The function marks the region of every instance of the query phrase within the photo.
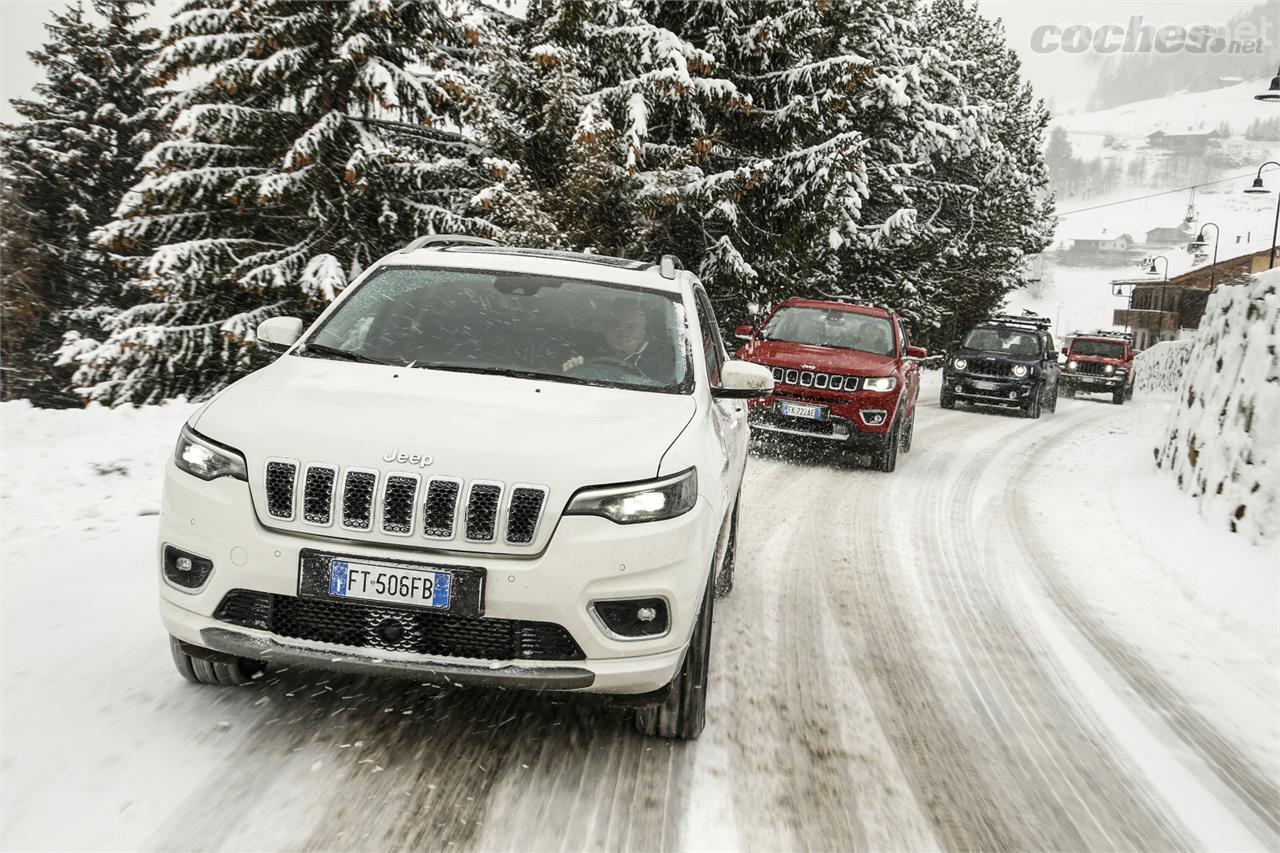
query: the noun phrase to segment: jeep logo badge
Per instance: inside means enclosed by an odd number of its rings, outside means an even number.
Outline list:
[[[429,455],[417,453],[408,453],[394,450],[389,453],[383,454],[382,461],[388,463],[394,463],[416,465],[419,467],[426,467],[432,465],[434,461],[433,457]]]

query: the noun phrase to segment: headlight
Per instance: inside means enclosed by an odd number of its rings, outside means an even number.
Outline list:
[[[1112,365],[1106,365],[1104,368],[1104,372],[1108,375],[1114,374],[1116,368]]]
[[[697,496],[697,477],[695,468],[690,468],[675,475],[655,480],[628,485],[586,489],[578,492],[571,500],[564,514],[571,515],[599,515],[621,524],[626,524],[669,519],[682,515],[694,507]]]
[[[953,367],[958,371],[964,372],[967,368],[967,360],[962,358],[958,358],[953,361]]]
[[[1068,361],[1066,366],[1068,371],[1072,371],[1076,370],[1077,366],[1077,361]]]
[[[203,480],[209,481],[221,477],[227,476],[247,482],[247,468],[243,457],[239,452],[211,441],[197,434],[187,426],[183,426],[175,451],[175,462],[178,468]]]
[[[1029,368],[1024,365],[1015,365],[1012,369],[1012,375],[1018,378],[1023,378],[1027,376],[1029,372]]]
[[[883,392],[893,391],[897,382],[896,377],[869,377],[863,380],[863,386],[864,390]]]

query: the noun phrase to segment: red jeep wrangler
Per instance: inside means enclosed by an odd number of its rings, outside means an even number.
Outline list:
[[[734,357],[770,367],[775,377],[774,394],[749,403],[749,420],[752,430],[829,442],[853,453],[871,453],[876,469],[894,471],[899,451],[910,451],[919,385],[919,360],[927,357],[924,349],[911,346],[896,314],[888,308],[850,302],[789,299],[774,308],[759,327],[738,326],[735,336],[747,342]]]
[[[1129,334],[1098,331],[1097,333],[1076,335],[1062,351],[1067,360],[1059,378],[1059,389],[1066,397],[1074,397],[1078,392],[1111,394],[1113,403],[1119,405],[1132,398],[1134,378],[1133,363],[1134,355]]]

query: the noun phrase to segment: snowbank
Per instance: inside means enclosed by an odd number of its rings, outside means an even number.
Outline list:
[[[1135,358],[1135,392],[1148,394],[1169,395],[1175,394],[1179,389],[1185,369],[1192,352],[1193,339],[1160,342],[1137,354]]]
[[[1156,466],[1173,473],[1180,488],[1197,499],[1202,514],[1257,543],[1280,535],[1280,336],[1277,326],[1280,319],[1280,270],[1254,276],[1248,283],[1220,288],[1210,299],[1202,325],[1194,338],[1161,446],[1155,449]]]

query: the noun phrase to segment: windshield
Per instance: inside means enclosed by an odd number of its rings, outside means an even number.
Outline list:
[[[963,348],[973,350],[1017,356],[1038,356],[1040,352],[1040,344],[1038,336],[1031,332],[1024,332],[1006,328],[996,327],[992,328],[977,328],[970,332],[963,343]]]
[[[1089,356],[1096,356],[1121,359],[1124,355],[1124,343],[1113,341],[1085,340],[1078,339],[1072,342],[1071,351],[1072,355]]]
[[[683,307],[675,295],[577,279],[565,279],[501,272],[393,267],[374,274],[336,308],[298,354],[380,362],[393,365],[507,375],[675,393],[690,391],[691,373]]]
[[[891,323],[888,318],[841,310],[806,307],[785,307],[777,311],[760,332],[760,339],[861,351],[891,357],[894,353],[894,341]]]

